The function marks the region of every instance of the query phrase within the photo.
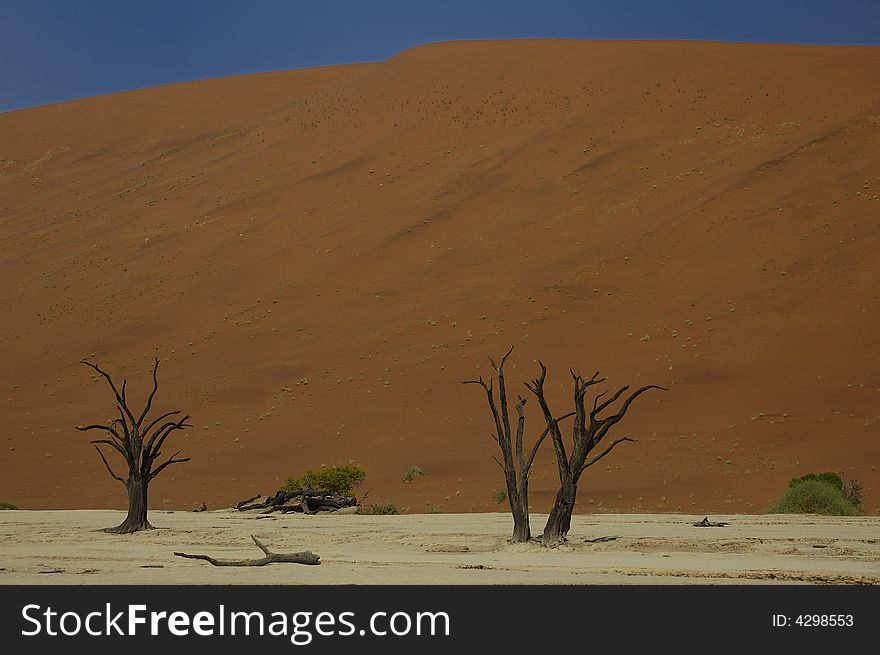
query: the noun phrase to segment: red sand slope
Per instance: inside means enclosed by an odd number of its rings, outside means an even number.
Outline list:
[[[124,494],[75,425],[112,417],[111,397],[78,360],[87,355],[129,382],[130,398],[145,396],[153,353],[163,358],[157,409],[185,409],[197,427],[176,438],[192,462],[168,469],[152,486],[154,507],[218,506],[276,488],[287,475],[326,464],[355,462],[367,468],[371,501],[393,502],[414,512],[494,510],[490,491],[502,487],[483,396],[457,381],[488,371],[486,357],[516,346],[507,369],[512,382],[535,375],[537,357],[548,363],[555,406],[562,413],[570,402],[569,366],[602,370],[612,384],[662,383],[672,391],[642,398],[618,433],[639,436],[584,476],[580,510],[760,511],[795,475],[832,468],[864,482],[869,510],[878,507],[880,408],[880,201],[880,49],[659,42],[518,41],[450,43],[412,49],[386,62],[220,79],[111,95],[0,115],[0,255],[4,320],[0,333],[3,419],[0,497],[30,508],[121,506]],[[533,480],[533,507],[547,508],[556,487],[549,446]],[[413,464],[429,473],[407,484],[401,476]],[[533,401],[528,431],[541,429]]]

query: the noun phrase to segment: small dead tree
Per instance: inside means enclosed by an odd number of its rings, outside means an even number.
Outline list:
[[[165,413],[147,423],[147,419],[158,388],[157,372],[160,361],[156,358],[152,373],[153,387],[144,407],[136,418],[129,407],[126,396],[126,379],[119,390],[109,374],[85,359],[80,362],[93,369],[106,380],[114,396],[119,417],[102,424],[93,424],[76,428],[83,432],[98,430],[106,433],[107,437],[91,441],[110,475],[126,487],[128,496],[128,513],[126,519],[118,526],[106,529],[107,532],[123,534],[154,528],[148,521],[148,484],[168,466],[189,461],[190,457],[178,458],[179,450],[156,466],[167,438],[172,432],[193,426],[187,423],[188,415],[178,419],[181,411],[173,411]],[[101,445],[110,446],[123,457],[128,468],[127,478],[115,473],[101,449]]]
[[[585,470],[605,457],[618,445],[624,442],[636,442],[632,437],[617,438],[596,455],[590,458],[590,454],[603,440],[612,428],[623,419],[634,400],[647,391],[653,389],[668,390],[656,385],[643,386],[625,398],[616,413],[602,417],[598,416],[620,399],[630,389],[629,384],[620,388],[606,400],[599,402],[608,392],[600,393],[594,399],[591,411],[585,410],[585,397],[590,387],[605,381],[596,371],[589,380],[571,370],[574,386],[575,417],[572,429],[572,451],[568,454],[561,432],[558,419],[554,418],[545,396],[544,386],[547,370],[543,362],[539,362],[541,376],[525,385],[536,397],[541,408],[554,447],[560,482],[560,486],[542,536],[542,544],[551,546],[564,542],[570,529],[571,517],[575,504],[579,479]]]
[[[516,432],[512,430],[503,368],[506,361],[513,350],[512,346],[497,365],[491,357],[489,360],[498,380],[498,402],[496,403],[494,388],[494,380],[490,378],[488,384],[481,375],[477,380],[465,380],[462,384],[479,384],[486,393],[488,405],[494,421],[495,433],[491,435],[500,447],[502,459],[493,458],[503,471],[507,489],[507,494],[514,523],[512,543],[528,542],[531,537],[529,521],[529,502],[528,497],[529,477],[539,448],[550,431],[549,425],[543,431],[527,454],[524,446],[525,412],[526,398],[519,396],[515,408],[517,415]],[[568,417],[573,416],[573,412],[554,419],[556,424]]]

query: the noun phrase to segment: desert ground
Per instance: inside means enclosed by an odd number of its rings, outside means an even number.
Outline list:
[[[539,562],[549,579],[623,579],[610,570],[649,570],[675,563],[683,572],[719,556],[672,548],[663,559],[665,519],[640,517],[645,513],[759,513],[783,491],[790,477],[832,469],[864,483],[865,510],[874,515],[880,506],[880,48],[665,42],[583,42],[542,40],[434,44],[406,51],[387,61],[173,84],[0,114],[0,498],[27,509],[123,508],[124,493],[75,426],[110,420],[116,413],[104,383],[78,361],[86,356],[127,382],[129,398],[137,406],[149,391],[149,365],[161,357],[157,411],[183,409],[195,427],[173,438],[189,463],[169,468],[150,486],[155,509],[190,510],[205,502],[211,510],[275,490],[287,476],[325,465],[356,463],[368,471],[363,492],[404,512],[441,511],[442,518],[319,519],[313,525],[396,526],[371,533],[376,563],[361,571],[355,562],[365,555],[344,540],[301,535],[328,563],[316,570],[266,571],[255,575],[343,581],[346,575],[381,575],[380,542],[390,558],[424,556],[424,542],[468,542],[471,554],[437,553],[424,565],[455,580],[511,580],[545,573],[508,572],[504,560]],[[631,512],[639,516],[579,520],[612,521],[598,531],[662,540],[644,554],[594,545],[582,574],[564,573],[566,558],[586,563],[587,547],[541,555],[500,547],[502,519],[449,518],[450,513],[499,511],[491,492],[503,486],[480,389],[458,381],[489,373],[488,357],[516,347],[506,370],[513,389],[537,374],[537,359],[549,365],[548,393],[555,412],[570,411],[570,367],[609,378],[603,389],[652,383],[671,389],[644,395],[614,432],[639,443],[625,443],[580,482],[580,511]],[[167,575],[228,579],[237,574],[166,559],[187,532],[161,531],[117,541],[87,531],[71,552],[83,554],[66,572],[39,579],[103,580],[105,575],[158,581]],[[862,561],[792,539],[836,537],[834,525],[861,535],[874,522],[741,518],[773,537],[769,545],[750,541],[738,526],[699,538],[733,539],[747,569],[754,547],[794,551],[772,552],[782,566],[830,575],[866,575]],[[28,579],[42,566],[36,553],[63,557],[60,526],[81,519],[84,528],[112,522],[108,514],[3,514],[3,529],[33,520],[32,554],[7,565],[6,579]],[[532,478],[532,508],[547,512],[557,487],[551,449],[547,443]],[[166,569],[131,569],[115,544],[134,544]],[[543,429],[534,398],[527,407],[527,439]],[[246,548],[244,532],[224,534],[218,549]],[[455,563],[484,563],[495,570],[456,570]],[[427,474],[407,484],[402,475],[412,465]],[[236,532],[235,516],[209,515]],[[487,520],[491,538],[471,531]],[[184,514],[167,515],[181,531]],[[109,560],[85,552],[98,545]]]
[[[725,527],[699,528],[691,525],[703,516],[676,514],[600,514],[575,516],[568,543],[550,550],[535,543],[509,544],[510,516],[498,513],[373,516],[328,514],[271,516],[261,519],[232,510],[201,512],[153,512],[150,519],[157,529],[123,537],[97,531],[122,520],[120,511],[80,510],[0,512],[0,584],[570,584],[722,584],[757,583],[880,584],[880,517],[841,518],[794,515],[747,515],[711,516],[712,522],[730,522]],[[250,539],[254,534],[273,552],[313,551],[321,557],[321,565],[272,564],[258,568],[215,567],[206,562],[175,557],[175,551],[232,559],[260,558],[262,554]],[[532,516],[533,530],[540,531],[546,516]],[[613,540],[587,542],[605,537]]]

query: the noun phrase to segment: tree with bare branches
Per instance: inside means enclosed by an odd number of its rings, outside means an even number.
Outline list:
[[[481,375],[477,380],[465,380],[462,384],[478,384],[484,389],[496,431],[491,436],[500,446],[502,460],[492,457],[500,466],[504,474],[511,511],[514,522],[512,543],[528,542],[531,537],[529,521],[529,502],[528,498],[529,478],[538,450],[550,431],[549,424],[539,436],[527,454],[524,446],[525,412],[526,398],[519,395],[515,407],[517,415],[516,432],[512,430],[503,366],[513,350],[512,346],[497,365],[493,358],[488,358],[498,380],[498,401],[496,401],[493,378],[486,382]],[[554,419],[556,424],[575,414],[572,412]]]
[[[601,417],[601,413],[618,401],[630,389],[629,385],[623,386],[604,401],[599,402],[608,392],[601,393],[596,396],[589,411],[585,410],[585,397],[590,387],[604,382],[606,378],[599,378],[598,370],[588,379],[571,370],[574,386],[575,417],[572,429],[571,453],[567,451],[559,425],[559,419],[555,418],[545,397],[544,386],[547,370],[543,362],[539,362],[541,375],[526,386],[536,397],[541,408],[554,448],[560,482],[559,489],[542,536],[542,544],[555,545],[565,541],[570,528],[571,518],[576,500],[578,482],[584,471],[605,457],[620,443],[637,441],[629,436],[613,440],[600,453],[590,457],[612,428],[623,419],[634,400],[650,389],[668,390],[656,385],[643,386],[626,397],[615,413]]]
[[[188,415],[179,418],[180,411],[167,412],[148,422],[148,416],[158,389],[157,372],[160,360],[156,357],[152,372],[153,387],[144,407],[136,418],[129,407],[126,396],[127,379],[119,389],[111,376],[97,365],[83,359],[81,363],[93,369],[106,380],[114,396],[118,417],[110,420],[105,424],[93,424],[76,428],[82,432],[103,431],[107,436],[91,441],[110,475],[126,487],[128,496],[128,513],[126,519],[118,526],[106,529],[107,532],[123,534],[154,528],[148,521],[148,484],[168,466],[189,461],[189,457],[178,458],[179,451],[157,464],[168,436],[174,432],[193,426],[187,423]],[[123,457],[128,468],[127,478],[116,474],[99,446],[110,446]]]

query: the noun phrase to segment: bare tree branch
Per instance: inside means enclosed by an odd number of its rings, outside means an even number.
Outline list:
[[[527,402],[526,398],[519,395],[517,405],[515,406],[518,417],[515,441],[515,450],[518,463],[521,471],[526,470],[526,463],[523,452],[523,436],[525,424],[525,417],[524,408]]]
[[[488,391],[489,387],[483,379],[481,375],[478,379],[474,380],[465,380],[461,381],[461,384],[477,384],[481,386]]]
[[[156,458],[158,453],[168,436],[175,430],[182,430],[187,427],[193,427],[185,422],[190,418],[188,415],[177,421],[169,421],[155,431],[148,441],[143,452],[143,464],[148,467]]]
[[[134,461],[130,452],[124,445],[108,439],[101,439],[97,440],[92,440],[90,444],[105,444],[109,445],[119,452],[125,459],[127,464],[129,465],[129,470],[132,470],[133,464]]]
[[[545,426],[545,429],[536,441],[532,449],[526,462],[526,470],[530,470],[532,467],[541,444],[550,432],[550,428]],[[555,419],[557,423],[570,417],[574,416],[575,412],[570,412]]]
[[[531,383],[531,385],[527,382],[524,383],[527,388],[533,393],[537,395],[536,390],[538,387],[542,388],[546,377],[547,371],[546,367],[540,359],[538,363],[541,370],[541,375]]]
[[[188,461],[192,458],[187,457],[183,458],[175,459],[180,451],[178,451],[167,460],[149,474],[149,479],[151,480],[155,478],[158,474],[168,466],[179,463],[183,463]]]
[[[119,418],[114,420],[122,426],[124,435],[126,441],[130,440],[131,435],[131,431],[125,419],[124,412],[121,406],[117,404],[117,410],[119,414]]]
[[[127,481],[121,477],[116,474],[112,469],[108,462],[103,453],[97,445],[95,445],[95,448],[99,454],[107,470],[112,477],[120,482],[127,487]]]
[[[119,406],[124,410],[133,428],[136,424],[134,418],[127,406],[124,397],[120,393],[110,375],[104,371],[96,364],[92,363],[83,358],[80,362],[92,368],[103,377],[105,378],[112,390]],[[122,387],[124,391],[125,380]]]
[[[151,409],[152,403],[158,389],[158,385],[157,372],[159,364],[159,360],[156,356],[153,369],[153,387],[151,392],[148,397],[146,404],[140,416],[137,421],[137,425],[140,426]]]
[[[539,360],[539,366],[541,370],[541,375],[530,384],[526,382],[526,387],[535,395],[541,408],[551,436],[561,477],[570,477],[571,471],[568,456],[561,433],[559,429],[558,423],[554,418],[544,395],[544,383],[546,379],[547,369],[543,362]]]
[[[110,427],[117,426],[121,426],[123,430],[123,434],[121,435],[114,431],[114,436],[124,445],[126,444],[129,434],[127,430],[127,427],[121,417],[116,419],[112,419],[109,423]]]
[[[668,389],[654,385],[647,385],[639,389],[629,396],[623,404],[620,410],[615,414],[599,420],[593,433],[590,443],[590,449],[600,442],[614,425],[618,423],[625,415],[633,401],[643,393],[652,389],[656,389],[668,391]]]
[[[507,359],[514,349],[514,346],[511,346],[507,353],[502,357],[500,365],[496,365],[496,364],[492,357],[489,357],[489,361],[493,368],[497,371],[503,367]]]
[[[90,441],[91,444],[106,444],[111,446],[121,454],[127,459],[127,453],[125,449],[120,445],[114,441],[107,439],[99,439]]]
[[[513,466],[511,447],[511,442],[512,434],[509,416],[509,410],[506,392],[506,385],[503,368],[507,358],[513,350],[512,346],[503,357],[499,366],[495,366],[495,363],[490,359],[495,370],[498,379],[499,401],[501,413],[501,426],[504,431],[504,442],[499,441],[502,446],[502,453],[506,463],[511,469]]]
[[[155,425],[157,425],[161,421],[171,416],[176,415],[181,413],[181,411],[177,410],[163,414],[152,421],[142,432],[143,435],[148,435]]]
[[[614,393],[612,397],[597,407],[594,402],[594,409],[591,413],[591,419],[595,419],[598,413],[607,407],[615,402],[620,396],[630,388],[629,385],[625,385]],[[608,392],[603,392],[602,396],[603,395]]]
[[[620,411],[615,416],[618,420],[624,416],[632,403],[638,397],[645,392],[652,389],[656,389],[664,391],[668,391],[670,389],[656,385],[647,385],[640,388],[628,397],[621,407]]]
[[[629,437],[623,437],[612,442],[607,448],[594,458],[580,467],[580,472],[596,463],[612,451],[613,448],[619,444],[625,442],[637,442],[637,440]]]
[[[487,399],[495,424],[498,437],[497,440],[503,451],[504,447],[503,437],[504,431],[495,402],[493,390],[493,380],[490,379],[488,385],[483,379],[481,375],[478,380],[468,380],[461,382],[464,384],[478,384],[483,387],[486,393]]]
[[[124,446],[125,440],[122,436],[120,436],[112,426],[118,422],[117,418],[108,425],[95,424],[86,426],[77,426],[76,429],[83,432],[94,430],[101,430],[107,432],[117,440],[119,444]]]

